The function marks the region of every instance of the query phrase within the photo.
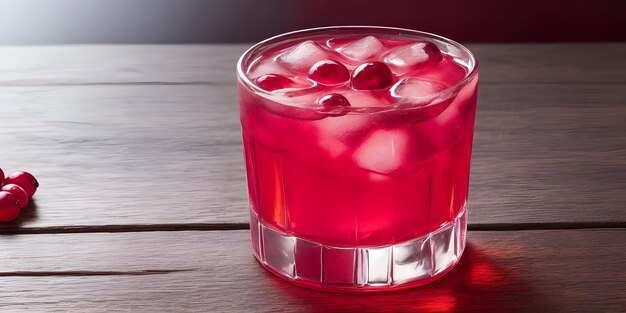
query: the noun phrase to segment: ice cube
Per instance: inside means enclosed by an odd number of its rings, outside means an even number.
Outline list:
[[[389,99],[385,98],[385,91],[364,91],[348,90],[342,93],[348,100],[352,107],[385,107],[390,105]]]
[[[420,78],[432,81],[436,81],[448,86],[452,86],[458,83],[465,77],[467,72],[465,68],[459,64],[451,60],[446,60],[434,66],[425,71],[419,73]]]
[[[269,58],[261,58],[254,61],[249,70],[247,76],[252,79],[254,79],[267,74],[277,74],[286,76],[290,76],[292,74],[288,70],[276,63],[273,59]]]
[[[439,93],[447,88],[447,86],[437,81],[426,80],[419,78],[408,78],[399,82],[391,88],[392,96],[418,103],[426,103]]]
[[[454,129],[460,127],[460,123],[470,117],[475,109],[477,90],[477,79],[473,78],[464,88],[459,91],[454,100],[447,109],[437,116],[434,122],[436,122],[439,126]]]
[[[367,132],[373,123],[372,117],[362,114],[356,114],[352,115],[332,116],[315,121],[315,126],[317,130],[318,139],[318,144],[323,150],[327,151],[328,155],[332,158],[338,157],[347,151],[349,147],[355,145]]]
[[[368,36],[350,43],[350,44],[338,49],[339,52],[351,59],[360,61],[364,61],[380,53],[384,48],[383,43],[374,36]]]
[[[466,134],[463,128],[472,125],[467,121],[473,121],[475,110],[476,98],[476,86],[477,80],[475,79],[468,83],[445,108],[442,112],[430,119],[414,125],[415,134],[419,141],[423,143],[425,147],[421,152],[425,154],[425,157],[429,157],[453,144],[460,134]]]
[[[309,69],[314,63],[327,58],[327,54],[324,49],[314,42],[309,40],[301,43],[297,46],[293,47],[282,53],[277,57],[276,61],[286,68],[296,72]]]
[[[362,168],[378,173],[387,175],[399,172],[410,163],[411,155],[416,147],[412,139],[410,131],[406,128],[398,128],[386,129],[382,128],[373,130],[361,141],[354,151],[353,158],[357,165]]]
[[[433,43],[425,42],[418,42],[412,44],[396,48],[388,52],[384,58],[384,62],[401,68],[405,68],[423,64],[431,61],[435,62],[441,61],[443,57],[439,49]]]
[[[265,108],[278,115],[295,119],[306,120],[314,120],[324,118],[325,114],[312,109],[315,105],[316,97],[319,97],[318,93],[313,92],[309,89],[304,88],[300,89],[294,88],[286,89],[277,90],[266,96],[269,101],[264,104]]]

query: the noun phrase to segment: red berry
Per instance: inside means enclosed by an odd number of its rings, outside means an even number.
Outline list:
[[[337,107],[341,106],[348,107],[350,106],[348,99],[344,96],[340,94],[335,93],[331,93],[322,97],[317,100],[318,104],[322,105],[326,107]]]
[[[4,173],[0,167],[0,185],[1,187],[4,183],[5,178]]]
[[[17,172],[13,173],[6,178],[5,184],[14,184],[20,186],[27,194],[30,199],[34,195],[36,191],[39,186],[39,184],[35,177],[29,173],[21,171],[22,172]]]
[[[2,185],[1,191],[5,191],[13,194],[17,196],[19,200],[20,204],[20,208],[24,208],[24,207],[28,206],[29,200],[28,196],[24,189],[19,186],[15,184],[7,184],[3,186]]]
[[[337,62],[330,60],[323,60],[314,64],[311,68],[309,72],[309,78],[321,84],[326,85],[335,85],[340,84],[346,82],[349,78],[349,72],[345,66]]]
[[[19,200],[17,196],[11,193],[4,191],[0,191],[0,222],[9,222],[15,219],[19,215],[20,209],[20,205]]]
[[[272,91],[280,89],[291,88],[299,86],[296,82],[289,78],[281,75],[275,74],[266,74],[268,75],[263,75],[255,79],[255,84],[259,87],[267,91]]]
[[[433,62],[439,62],[443,60],[443,56],[441,52],[438,47],[434,44],[429,42],[426,42],[423,48],[423,50],[428,57],[429,60]]]
[[[354,89],[361,90],[375,90],[387,88],[393,83],[393,77],[392,73],[386,64],[379,62],[370,62],[362,64],[356,68],[352,74],[352,85]]]
[[[443,57],[442,53],[436,45],[430,42],[417,42],[410,45],[400,47],[390,51],[384,59],[384,61],[390,64],[401,67],[409,67],[417,69],[423,66],[423,65],[437,63],[442,61]]]

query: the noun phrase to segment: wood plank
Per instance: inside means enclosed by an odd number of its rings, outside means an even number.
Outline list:
[[[552,221],[568,222],[625,220],[626,198],[626,122],[626,90],[622,86],[608,85],[539,85],[480,86],[480,91],[473,151],[470,191],[471,220],[475,222],[543,222]]]
[[[37,226],[123,224],[245,221],[248,214],[240,130],[235,90],[216,86],[92,86],[66,87],[21,87],[3,88],[0,95],[5,120],[0,125],[0,147],[13,147],[0,153],[0,163],[5,171],[24,169],[37,174],[41,186],[34,199],[36,207],[17,223],[26,226]]]
[[[64,311],[99,312],[105,311],[162,312],[252,312],[335,312],[340,311],[423,312],[623,312],[626,308],[626,268],[623,263],[626,253],[623,248],[626,243],[625,230],[567,230],[488,232],[470,232],[468,248],[460,263],[452,272],[430,285],[407,291],[378,295],[348,295],[324,293],[296,287],[264,271],[251,256],[247,231],[209,232],[167,232],[98,234],[21,235],[0,237],[3,252],[0,256],[0,309],[12,311]]]
[[[202,84],[215,83],[220,84],[224,83],[235,84],[235,64],[240,55],[251,45],[248,44],[233,45],[85,45],[47,46],[36,47],[28,46],[0,47],[0,85],[102,84],[115,83],[195,83]]]
[[[213,45],[112,45],[16,47],[0,47],[0,85],[88,84],[145,83],[233,84],[235,80],[235,66],[239,56],[252,44],[217,44]],[[540,83],[626,83],[626,62],[622,59],[626,52],[626,43],[561,43],[557,44],[468,44],[469,48],[474,51],[479,61],[482,83],[517,83],[521,82]]]
[[[622,84],[626,83],[626,63],[621,56],[626,55],[626,43],[561,43],[557,44],[499,44],[489,45],[485,44],[467,45],[475,54],[479,64],[480,74],[480,80],[484,83],[545,83],[549,84],[560,83],[583,83]]]
[[[4,87],[0,89],[0,101],[3,105],[3,121],[0,125],[0,147],[6,147],[0,154],[0,165],[7,171],[25,169],[37,173],[42,185],[35,204],[18,223],[0,227],[33,227],[183,223],[246,223],[248,218],[245,180],[235,89],[222,86],[189,86],[118,85],[108,86]],[[470,223],[613,222],[626,221],[626,123],[626,95],[619,85],[526,85],[481,86],[470,191]]]

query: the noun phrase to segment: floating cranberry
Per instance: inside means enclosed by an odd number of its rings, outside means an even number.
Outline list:
[[[321,84],[326,85],[337,85],[346,82],[349,78],[349,73],[347,68],[343,65],[335,61],[329,60],[323,60],[314,64],[311,68],[309,72],[309,78]]]
[[[297,87],[298,85],[296,82],[289,78],[281,75],[275,74],[268,74],[259,77],[255,80],[255,84],[259,87],[267,91],[273,91],[281,89]]]
[[[39,186],[37,179],[31,174],[26,172],[20,171],[21,172],[16,172],[7,177],[4,184],[14,184],[20,186],[27,194],[30,199],[34,195],[36,191]]]
[[[2,185],[1,191],[5,191],[13,194],[17,196],[19,200],[20,204],[20,208],[24,208],[24,207],[28,206],[29,200],[28,196],[24,189],[19,186],[15,184],[7,184],[3,186]]]
[[[430,42],[424,42],[422,43],[417,43],[411,46],[414,54],[421,55],[421,58],[417,58],[422,62],[418,62],[414,65],[425,62],[438,62],[442,61],[443,57],[442,53],[436,45]]]
[[[348,100],[345,96],[336,93],[333,93],[323,96],[317,100],[318,104],[322,105],[326,107],[347,107],[351,106]]]
[[[386,64],[379,62],[370,62],[362,64],[356,68],[352,74],[351,82],[354,89],[361,90],[377,90],[389,87],[393,82],[393,75],[389,68]]]
[[[20,209],[20,202],[18,196],[12,193],[4,191],[0,191],[0,222],[9,222],[15,219],[19,215]]]
[[[399,47],[390,51],[383,60],[387,63],[399,67],[407,69],[411,67],[421,67],[427,64],[432,64],[437,63],[443,60],[443,55],[437,46],[430,42],[419,42],[408,45]]]
[[[443,60],[443,56],[441,52],[438,47],[434,44],[429,42],[426,42],[423,48],[423,51],[428,55],[429,59],[430,60],[434,62],[439,62]]]

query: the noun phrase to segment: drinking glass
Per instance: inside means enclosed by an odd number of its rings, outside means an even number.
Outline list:
[[[358,26],[308,29],[279,35],[256,44],[243,54],[237,65],[241,120],[250,206],[250,225],[253,253],[262,266],[271,272],[297,285],[329,291],[364,292],[404,289],[433,281],[453,268],[463,253],[466,239],[468,185],[477,93],[478,70],[475,58],[467,48],[449,39],[419,31],[395,28]],[[354,76],[359,65],[368,62],[379,62],[387,65],[394,76],[392,85],[382,90],[355,90]],[[333,60],[345,66],[353,79],[342,84],[326,85],[311,80],[311,63],[321,59]],[[415,43],[433,43],[441,52],[444,59],[418,69],[412,64],[419,61],[400,54],[411,50]],[[277,74],[279,84],[285,76],[288,88],[269,91],[263,88],[260,74]],[[332,93],[342,94],[350,102],[350,106],[323,107],[319,98]]]

